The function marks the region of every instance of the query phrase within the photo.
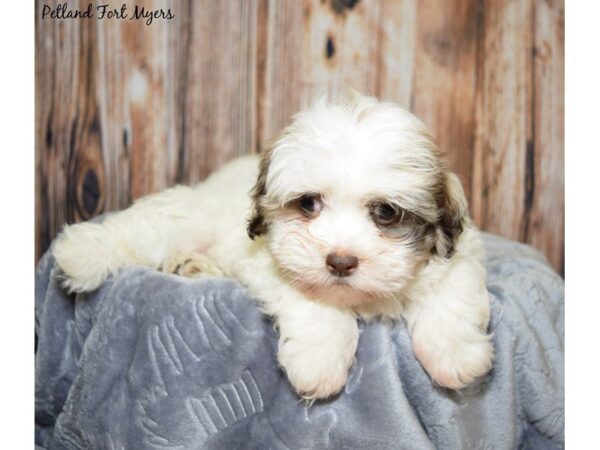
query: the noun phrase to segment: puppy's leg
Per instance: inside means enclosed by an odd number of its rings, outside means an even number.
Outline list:
[[[307,399],[326,398],[339,392],[345,385],[350,367],[354,361],[359,335],[355,317],[346,311],[335,307],[309,300],[291,286],[281,283],[276,284],[268,279],[260,290],[263,311],[274,318],[279,334],[278,359],[291,384],[298,394]]]
[[[464,259],[457,262],[447,262],[450,266],[441,279],[429,284],[423,284],[412,289],[409,300],[409,304],[404,314],[412,336],[413,348],[416,356],[435,382],[439,385],[453,389],[461,389],[478,377],[485,375],[491,369],[494,352],[491,338],[486,331],[489,320],[489,298],[485,283],[485,270],[477,260]]]
[[[145,265],[157,268],[168,258],[187,247],[192,247],[196,244],[194,236],[198,234],[197,225],[193,222],[194,189],[179,186],[165,191],[158,194],[141,199],[128,209],[110,216],[102,223],[81,223],[65,227],[53,247],[53,254],[65,275],[64,285],[71,291],[88,291],[97,288],[108,275],[127,265]]]
[[[307,399],[326,398],[339,392],[345,385],[349,369],[354,360],[358,341],[358,329],[355,318],[348,313],[334,308],[302,299],[276,316],[277,325],[280,333],[278,359],[294,389],[303,397]]]

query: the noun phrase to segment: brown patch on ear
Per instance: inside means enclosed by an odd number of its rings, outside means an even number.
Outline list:
[[[268,224],[266,221],[263,207],[261,205],[261,200],[266,194],[266,181],[270,160],[271,150],[269,149],[263,152],[259,166],[259,171],[257,181],[251,192],[251,196],[254,202],[252,215],[248,221],[247,230],[248,235],[253,241],[256,237],[265,233],[268,229]]]
[[[456,175],[450,172],[446,172],[443,176],[440,188],[438,192],[437,202],[441,212],[440,216],[436,225],[437,237],[435,246],[432,251],[438,255],[445,258],[450,258],[455,250],[456,243],[463,230],[464,223],[467,213],[467,201],[460,181]]]

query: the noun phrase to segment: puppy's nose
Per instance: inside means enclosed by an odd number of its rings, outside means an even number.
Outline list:
[[[358,266],[358,260],[357,256],[334,253],[329,253],[326,258],[326,263],[330,273],[339,277],[345,277],[351,275],[355,271]]]

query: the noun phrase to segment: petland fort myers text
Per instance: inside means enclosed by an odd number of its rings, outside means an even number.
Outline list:
[[[156,20],[169,20],[175,18],[175,14],[169,9],[153,9],[142,6],[135,5],[131,7],[124,3],[120,7],[116,8],[107,4],[97,4],[89,3],[86,8],[82,9],[72,8],[65,2],[54,7],[45,4],[42,6],[41,15],[41,19],[57,19],[61,20],[78,19],[117,20],[142,20],[146,25],[150,25]]]

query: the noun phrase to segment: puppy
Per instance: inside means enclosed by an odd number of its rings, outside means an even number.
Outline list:
[[[296,115],[291,123],[261,155],[234,160],[196,187],[179,186],[139,200],[130,208],[107,218],[102,224],[82,223],[66,227],[53,248],[55,259],[64,272],[64,285],[73,292],[95,290],[108,275],[127,265],[144,265],[170,272],[177,271],[185,275],[222,274],[240,280],[259,301],[263,312],[274,318],[279,335],[278,359],[296,393],[307,399],[326,398],[342,390],[355,356],[358,340],[357,318],[404,318],[412,337],[415,355],[436,384],[457,390],[490,371],[494,350],[486,330],[490,316],[480,235],[469,220],[465,196],[457,177],[445,169],[443,159],[422,122],[398,106],[354,93],[332,103],[322,100]]]

